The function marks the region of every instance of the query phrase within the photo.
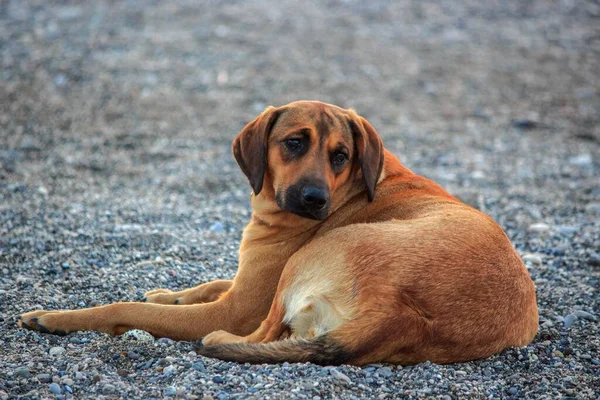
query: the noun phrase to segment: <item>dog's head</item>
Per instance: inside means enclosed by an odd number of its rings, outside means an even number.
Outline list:
[[[269,107],[245,127],[235,139],[232,147],[234,156],[240,167],[249,180],[256,196],[264,190],[273,197],[280,208],[306,218],[322,220],[328,216],[332,204],[337,204],[336,199],[348,194],[351,187],[359,184],[366,189],[369,201],[373,200],[376,186],[383,167],[384,152],[382,143],[375,130],[368,122],[353,111],[319,102],[299,101],[277,108]]]

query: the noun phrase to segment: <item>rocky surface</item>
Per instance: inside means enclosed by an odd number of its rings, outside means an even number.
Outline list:
[[[463,2],[443,1],[205,2],[99,1],[87,3],[8,0],[0,3],[0,399],[31,398],[318,398],[596,398],[600,396],[600,179],[600,5],[594,1]],[[241,229],[249,219],[248,186],[230,154],[230,142],[243,125],[269,104],[280,105],[296,99],[318,99],[355,109],[373,123],[389,147],[412,169],[441,183],[451,192],[494,217],[503,226],[525,260],[537,287],[542,327],[533,344],[521,349],[510,349],[487,360],[446,366],[427,363],[409,367],[381,366],[323,368],[309,364],[239,365],[195,356],[191,343],[155,340],[142,334],[114,338],[93,331],[58,337],[17,329],[14,318],[21,312],[34,309],[71,309],[139,298],[144,291],[158,287],[180,289],[209,280],[234,276]]]

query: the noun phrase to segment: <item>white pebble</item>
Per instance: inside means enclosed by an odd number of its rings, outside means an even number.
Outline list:
[[[544,223],[536,223],[532,224],[528,227],[527,231],[531,233],[542,233],[546,232],[550,230],[550,226]]]

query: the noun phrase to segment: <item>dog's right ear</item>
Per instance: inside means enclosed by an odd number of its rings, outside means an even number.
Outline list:
[[[255,195],[258,195],[262,189],[264,176],[267,166],[267,152],[268,140],[270,133],[282,110],[270,106],[256,118],[245,126],[233,141],[232,150],[234,156],[238,164],[243,172],[248,178]]]

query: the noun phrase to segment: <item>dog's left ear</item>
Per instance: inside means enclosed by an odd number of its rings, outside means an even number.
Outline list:
[[[243,173],[246,175],[255,194],[258,195],[262,189],[264,176],[267,166],[267,148],[269,135],[274,125],[282,110],[270,106],[256,118],[245,126],[233,141],[232,150],[234,156]]]
[[[356,147],[358,160],[367,189],[369,201],[373,201],[375,194],[375,189],[383,168],[384,158],[384,151],[383,144],[376,131],[370,123],[364,118],[352,112],[349,118],[349,124],[351,128]]]

